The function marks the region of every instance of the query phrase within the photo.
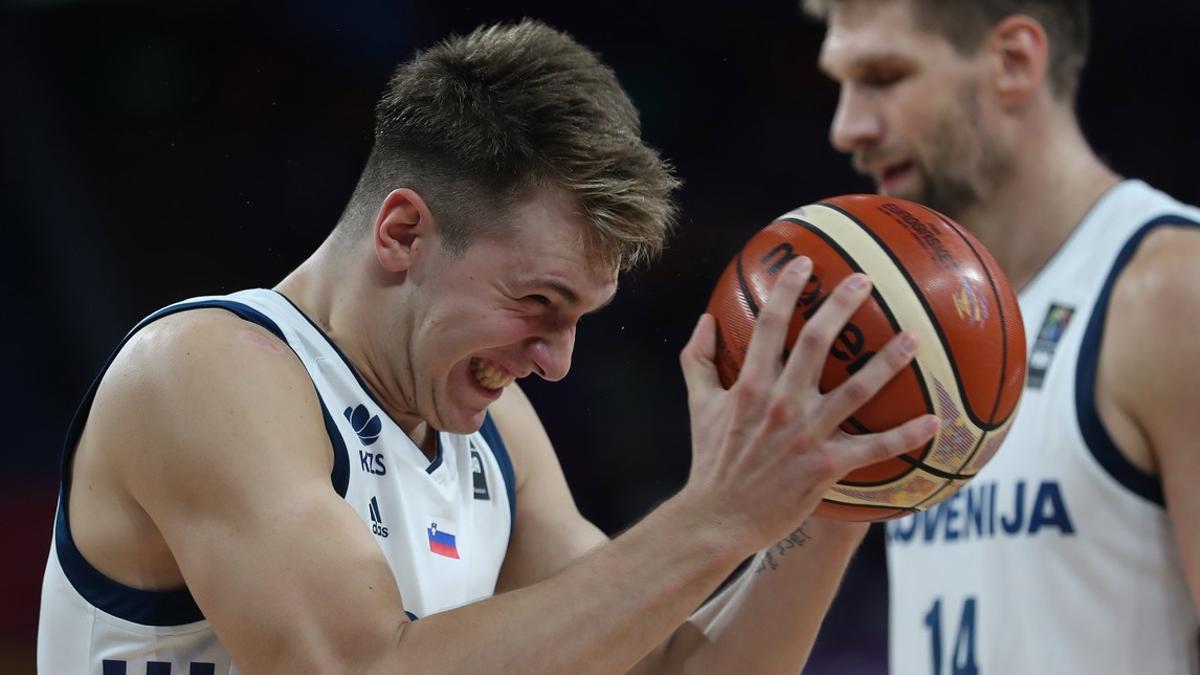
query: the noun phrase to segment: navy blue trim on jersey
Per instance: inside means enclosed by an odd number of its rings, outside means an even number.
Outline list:
[[[508,451],[490,413],[487,413],[479,433],[488,444],[497,462],[504,481],[509,503],[510,514],[511,518],[510,522],[515,526],[515,488],[516,484],[514,468]]]
[[[426,473],[431,475],[434,471],[442,465],[443,461],[443,452],[440,433],[436,433],[435,436],[435,444],[436,452],[434,460],[425,468]]]
[[[116,617],[144,625],[175,626],[205,620],[203,614],[186,588],[167,591],[150,591],[132,588],[111,579],[93,567],[79,551],[72,537],[67,510],[67,500],[71,484],[71,460],[94,400],[101,380],[124,345],[139,331],[150,323],[170,315],[189,310],[210,308],[226,310],[245,320],[262,326],[287,344],[283,333],[276,323],[256,309],[232,300],[214,299],[180,303],[160,310],[143,319],[122,339],[94,379],[70,424],[62,455],[62,484],[55,527],[56,552],[66,577],[79,594],[93,606]],[[349,478],[349,456],[341,435],[333,425],[319,392],[317,393],[334,451],[334,466],[331,479],[340,496],[345,496]]]
[[[406,616],[411,620],[409,621],[414,621],[418,620],[418,617],[413,613],[409,611],[405,610],[405,612]]]
[[[350,476],[349,452],[342,435],[318,391],[318,396],[325,426],[333,448],[334,464],[331,474],[331,480],[334,488],[338,495],[344,499],[347,493]]]
[[[1132,258],[1144,237],[1157,227],[1168,225],[1179,225],[1200,227],[1200,223],[1181,216],[1169,215],[1156,218],[1142,225],[1129,239],[1119,253],[1111,268],[1087,325],[1081,346],[1076,371],[1075,394],[1078,423],[1088,449],[1106,472],[1131,491],[1161,506],[1165,505],[1162,487],[1158,476],[1147,473],[1131,463],[1118,448],[1101,421],[1095,402],[1095,384],[1104,325],[1116,280]]]
[[[71,535],[67,519],[66,499],[60,494],[55,530],[55,543],[57,556],[65,575],[77,592],[91,604],[111,615],[140,624],[158,626],[175,626],[202,621],[205,617],[186,588],[167,591],[149,591],[128,587],[107,577],[92,566],[78,550]]]
[[[61,473],[65,486],[69,487],[70,473],[70,460],[76,443],[81,434],[83,425],[94,400],[100,381],[122,348],[133,335],[150,323],[164,317],[181,311],[202,307],[215,307],[227,309],[244,318],[262,326],[286,342],[279,327],[262,313],[244,305],[227,301],[213,300],[177,305],[159,310],[139,322],[119,343],[95,377],[76,411],[68,430],[65,446],[62,455]],[[235,309],[226,305],[236,305]]]
[[[386,407],[381,403],[372,390],[361,377],[356,367],[345,355],[337,344],[322,329],[285,295],[277,291],[273,291],[286,301],[295,311],[309,323],[312,327],[330,346],[343,362],[364,392],[382,413],[388,417],[398,428],[402,428],[388,412]],[[443,460],[440,440],[436,445],[436,455],[434,459],[426,468],[426,472],[430,474],[440,466]]]

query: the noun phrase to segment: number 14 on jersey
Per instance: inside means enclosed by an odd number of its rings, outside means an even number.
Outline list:
[[[953,652],[948,664],[943,665],[943,623],[942,619],[943,603],[941,598],[937,598],[924,618],[924,622],[930,633],[932,669],[932,675],[979,675],[975,654],[976,617],[976,598],[967,596],[959,613],[959,621],[955,632]],[[948,615],[947,620],[953,620]]]

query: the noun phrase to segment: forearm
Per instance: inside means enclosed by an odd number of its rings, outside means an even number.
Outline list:
[[[394,653],[371,672],[600,673],[624,672],[668,636],[748,553],[731,546],[719,532],[675,500],[670,500],[630,530],[546,581],[405,625],[395,643]]]
[[[780,542],[756,555],[745,572],[683,624],[672,638],[645,660],[635,672],[740,673],[785,673],[793,675],[802,669],[850,559],[866,531],[866,526],[811,518],[805,525]]]

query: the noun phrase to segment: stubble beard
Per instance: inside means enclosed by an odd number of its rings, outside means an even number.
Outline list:
[[[930,134],[929,152],[925,158],[915,163],[922,179],[915,201],[960,221],[983,203],[987,195],[1012,172],[1013,161],[1009,153],[982,128],[976,87],[965,87],[959,94],[956,102],[936,124]]]

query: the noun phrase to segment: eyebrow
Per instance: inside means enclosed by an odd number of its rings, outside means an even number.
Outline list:
[[[843,69],[847,72],[857,72],[882,65],[907,65],[911,59],[904,54],[894,51],[877,51],[858,55],[849,62],[845,64]],[[833,74],[826,59],[822,58],[818,63],[818,68],[827,76],[833,78]]]
[[[546,278],[532,278],[524,280],[523,285],[530,287],[542,287],[550,289],[556,293],[568,304],[574,307],[578,307],[582,304],[582,300],[576,292],[566,285],[554,279]],[[591,310],[586,314],[597,312],[611,304],[615,298],[616,294],[616,290],[614,287],[614,291],[603,303]]]

